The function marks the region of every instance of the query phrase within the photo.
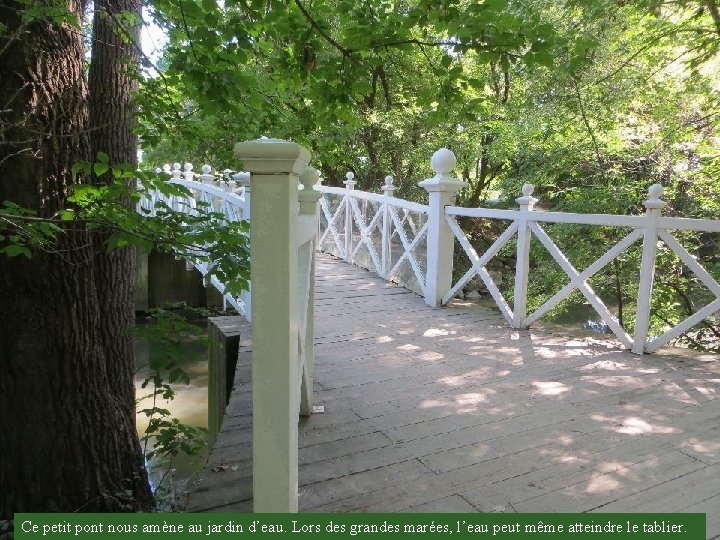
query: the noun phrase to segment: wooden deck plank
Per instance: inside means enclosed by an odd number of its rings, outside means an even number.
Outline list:
[[[693,511],[708,512],[708,538],[720,535],[720,358],[670,350],[654,356],[635,356],[608,340],[536,330],[510,330],[496,311],[462,302],[440,309],[428,307],[417,295],[327,256],[319,254],[316,296],[316,403],[325,406],[325,413],[300,420],[300,511],[528,511]],[[243,338],[236,385],[218,441],[196,491],[191,495],[188,510],[244,511],[251,507],[247,489],[251,482],[251,411],[248,356],[252,344]]]

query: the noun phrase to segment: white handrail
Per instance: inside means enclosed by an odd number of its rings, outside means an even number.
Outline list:
[[[192,197],[164,196],[160,191],[155,190],[150,193],[150,200],[144,199],[138,202],[137,208],[140,213],[148,212],[153,216],[156,210],[156,204],[161,202],[174,209],[194,212],[199,202],[205,202],[211,205],[213,211],[220,212],[230,221],[250,220],[250,192],[248,187],[244,187],[242,196],[233,192],[237,183],[235,179],[229,181],[226,189],[207,183],[215,177],[209,173],[213,169],[206,164],[202,168],[203,174],[197,176],[202,182],[194,179],[193,166],[187,162],[184,167],[185,173],[181,172],[181,165],[177,162],[172,168],[168,165],[155,171],[159,174],[163,172],[170,175],[168,183],[182,186],[189,189]],[[187,261],[202,275],[208,285],[212,285],[221,295],[225,306],[230,305],[248,320],[251,320],[250,291],[243,291],[239,297],[235,297],[225,292],[225,285],[212,275],[208,280],[208,274],[212,266],[195,259]],[[247,184],[247,173],[238,173],[235,178],[242,183]],[[215,203],[222,200],[221,204]]]
[[[391,197],[384,195],[352,189],[352,197],[358,199],[371,201],[383,204],[385,203],[394,207],[401,208],[420,213],[428,213],[428,206],[399,198]],[[344,188],[320,185],[315,188],[318,192],[343,196],[347,194],[348,190]]]
[[[335,254],[352,263],[361,265],[388,279],[396,281],[399,268],[408,263],[419,285],[417,292],[424,295],[427,303],[436,306],[446,304],[476,275],[481,279],[503,315],[513,327],[524,328],[536,322],[578,289],[623,345],[637,353],[650,352],[680,336],[694,325],[720,310],[720,284],[677,240],[669,230],[720,233],[720,220],[668,217],[659,215],[665,203],[659,199],[663,190],[658,184],[650,188],[645,213],[640,215],[587,214],[534,210],[533,185],[523,185],[523,196],[518,199],[519,209],[465,208],[454,205],[454,195],[463,184],[448,175],[455,165],[454,154],[442,149],[432,157],[436,176],[419,184],[429,192],[429,206],[393,197],[393,177],[387,177],[383,195],[354,189],[354,174],[351,189],[323,186],[316,187],[324,196],[321,205],[324,218],[320,249],[328,249],[329,242]],[[662,242],[677,255],[716,299],[661,335],[653,337],[648,335],[657,243]],[[640,271],[634,336],[628,335],[588,283],[591,278],[630,247],[642,239],[643,258]],[[585,269],[575,269],[540,223],[586,225],[631,229],[621,240]],[[530,315],[526,313],[528,280],[531,269],[531,238],[538,239],[569,278],[569,282]],[[514,301],[511,308],[485,265],[515,236],[517,237]],[[478,254],[458,223],[458,217],[505,221],[511,223],[486,252]],[[471,262],[471,268],[452,284],[453,243],[456,239]],[[372,212],[361,211],[358,201],[369,201],[376,205]],[[427,216],[427,221],[419,227],[412,220],[412,215]],[[342,198],[332,213],[328,197]],[[366,247],[370,260],[358,261],[358,254]],[[393,260],[392,249],[401,249],[401,254]],[[370,239],[374,235],[380,238],[380,246]],[[399,240],[400,246],[393,247],[393,239]],[[401,209],[407,213],[401,218],[397,213]],[[421,245],[426,247],[423,261]]]

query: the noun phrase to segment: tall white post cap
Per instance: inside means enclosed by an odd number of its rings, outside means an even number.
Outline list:
[[[299,175],[310,160],[310,152],[299,144],[279,139],[270,138],[239,142],[234,146],[234,153],[243,163],[246,169],[252,173],[261,174],[294,173]]]
[[[661,199],[663,192],[663,186],[657,183],[650,186],[648,190],[648,194],[649,198],[643,203],[646,209],[661,209],[668,205],[667,203]]]
[[[430,192],[449,192],[454,194],[464,187],[468,185],[467,183],[455,178],[450,174],[457,165],[457,160],[455,154],[450,150],[446,148],[441,148],[434,153],[431,159],[431,165],[436,175],[432,178],[424,180],[417,185],[423,188]]]

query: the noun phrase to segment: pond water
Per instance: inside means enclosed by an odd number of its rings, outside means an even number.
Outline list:
[[[198,427],[207,427],[207,387],[208,383],[207,362],[207,345],[191,341],[183,344],[183,354],[177,359],[179,366],[190,375],[190,383],[178,382],[171,384],[176,393],[173,400],[165,400],[158,396],[155,406],[170,410],[171,416],[186,424]],[[205,462],[206,451],[199,455],[188,456],[182,453],[171,459],[156,457],[147,462],[151,487],[158,496],[158,503],[161,509],[172,510],[180,509],[188,483]],[[135,358],[136,364],[135,385],[137,399],[152,393],[152,382],[147,388],[142,388],[143,381],[152,374],[149,364],[154,355],[162,354],[162,344],[135,337]],[[152,449],[153,439],[143,440],[149,419],[145,414],[139,413],[136,420],[138,433],[141,439],[141,445],[146,447],[146,452]],[[138,409],[153,407],[152,399],[146,399],[139,403]],[[136,321],[136,325],[145,325],[153,323],[143,318]]]
[[[592,306],[588,303],[574,302],[569,305],[561,312],[546,316],[533,324],[533,328],[541,328],[551,332],[556,332],[580,336],[586,336],[590,335],[598,337],[602,335],[607,336],[609,340],[614,338],[613,332],[604,322]],[[489,309],[498,310],[494,300],[486,294],[477,298],[464,300]],[[608,304],[611,314],[615,311],[614,306]]]

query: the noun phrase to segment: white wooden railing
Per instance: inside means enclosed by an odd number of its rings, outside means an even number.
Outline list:
[[[344,188],[317,186],[324,198],[320,201],[321,214],[320,248],[352,263],[368,268],[384,278],[402,283],[426,298],[427,305],[438,306],[446,304],[475,276],[480,277],[508,324],[515,328],[528,328],[578,289],[624,346],[635,353],[654,352],[720,310],[720,286],[716,280],[677,239],[671,230],[720,232],[720,221],[662,217],[662,186],[650,186],[645,215],[634,216],[536,211],[532,185],[524,184],[518,210],[454,207],[456,194],[465,184],[449,175],[456,165],[455,157],[449,150],[441,149],[433,156],[431,163],[437,175],[420,183],[429,193],[429,205],[422,205],[393,197],[392,179],[387,177],[383,195],[354,190],[354,176],[349,172]],[[649,336],[651,305],[656,257],[659,240],[671,249],[716,298],[679,323],[666,329],[659,335]],[[642,254],[637,295],[635,330],[631,337],[588,283],[591,278],[631,246],[642,240]],[[575,268],[542,226],[546,223],[609,226],[628,229],[627,235],[583,271]],[[533,236],[541,243],[569,278],[570,282],[532,313],[527,314],[528,284],[531,271],[530,243]],[[488,263],[513,237],[517,237],[515,278],[512,308],[507,302],[487,268]],[[484,253],[477,253],[458,221],[458,217],[510,221],[509,225]],[[471,263],[470,269],[452,284],[453,252],[456,238]],[[402,272],[403,265],[412,271]]]
[[[250,175],[246,172],[241,172],[231,175],[229,171],[225,171],[225,178],[219,182],[211,172],[212,168],[208,165],[203,165],[201,174],[193,173],[193,164],[187,163],[181,168],[180,163],[175,163],[171,168],[169,164],[155,172],[168,175],[168,182],[186,187],[190,192],[190,196],[167,196],[157,189],[149,192],[150,198],[142,198],[138,203],[138,211],[150,215],[155,215],[157,204],[161,203],[174,210],[195,213],[198,203],[204,203],[208,212],[222,213],[228,221],[248,220],[251,218]],[[221,293],[225,307],[229,304],[250,321],[251,315],[251,294],[247,290],[237,297],[225,292],[225,284],[221,283],[211,272],[211,265],[199,259],[187,259],[186,263],[191,267],[196,268],[204,278],[206,285],[212,285]]]
[[[201,200],[230,219],[251,219],[251,292],[249,300],[227,299],[252,318],[253,470],[254,511],[259,512],[297,512],[298,416],[313,412],[313,336],[314,258],[318,248],[406,285],[425,297],[426,304],[438,307],[449,302],[470,279],[479,275],[511,327],[523,328],[538,320],[578,288],[624,345],[636,353],[654,351],[720,309],[720,284],[680,243],[670,230],[720,232],[720,221],[661,217],[662,187],[651,186],[644,216],[623,216],[536,211],[532,185],[525,185],[516,210],[454,207],[456,194],[465,184],[451,175],[456,163],[453,153],[443,148],[430,160],[436,176],[419,183],[430,195],[427,206],[393,197],[393,179],[387,176],[382,195],[355,190],[354,176],[348,173],[344,188],[321,186],[318,172],[307,166],[310,154],[299,145],[272,138],[236,144],[235,152],[249,172],[223,187],[211,184],[209,167],[196,180],[190,166],[183,173],[177,165],[170,181],[189,187],[193,196],[164,198],[159,194],[140,204],[151,214],[158,202],[192,213]],[[667,244],[715,297],[713,301],[661,335],[648,338],[651,299],[658,240]],[[643,241],[634,336],[627,335],[587,281],[635,242]],[[581,272],[574,267],[543,227],[546,222],[619,227],[629,229],[624,238]],[[571,280],[567,285],[531,314],[527,315],[527,292],[530,269],[530,241],[537,237]],[[488,262],[516,235],[517,241],[513,307],[508,304],[487,268]],[[483,254],[477,253],[458,221],[458,217],[510,221],[510,225]],[[455,239],[459,242],[472,265],[454,284],[452,278]],[[209,273],[207,265],[199,270]]]
[[[176,210],[193,213],[201,201],[210,205],[209,210],[223,213],[227,220],[250,219],[251,291],[246,298],[225,298],[250,320],[252,325],[253,471],[254,512],[296,512],[298,488],[298,418],[313,413],[313,389],[314,357],[313,332],[315,257],[319,227],[318,202],[322,195],[312,189],[320,174],[308,165],[310,153],[296,143],[265,138],[236,144],[235,153],[250,173],[240,173],[218,187],[209,165],[203,168],[203,175],[194,175],[191,165],[186,164],[183,173],[176,163],[168,181],[189,188],[192,195],[167,197],[157,192],[139,204],[141,213],[153,214],[159,201]],[[190,262],[204,275],[211,275],[210,265],[195,260]],[[212,284],[224,293],[224,285],[212,277]]]

